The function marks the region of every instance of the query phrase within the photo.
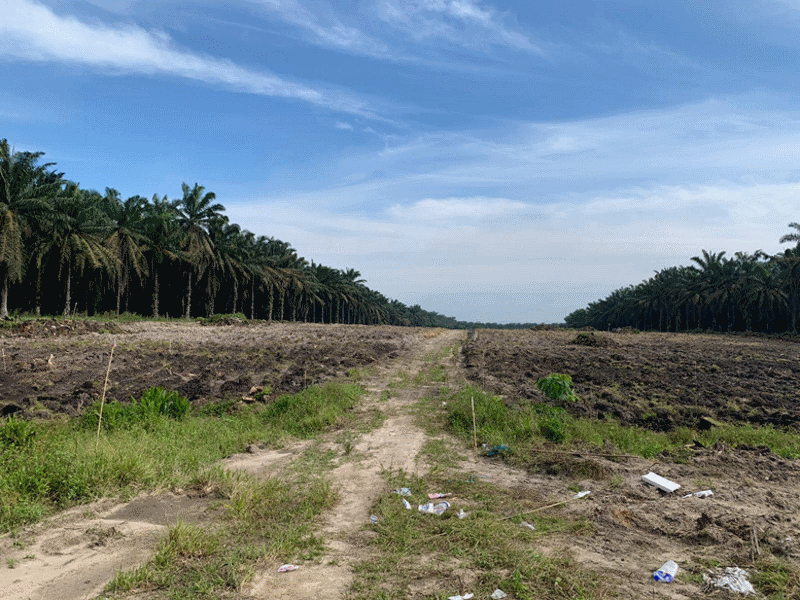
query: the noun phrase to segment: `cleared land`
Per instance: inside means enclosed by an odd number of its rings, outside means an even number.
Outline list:
[[[133,498],[108,497],[61,512],[37,524],[18,525],[0,539],[0,596],[4,598],[128,598],[442,598],[469,591],[484,599],[498,586],[514,598],[694,598],[723,594],[703,587],[702,574],[717,567],[746,566],[757,589],[770,598],[791,598],[800,595],[800,462],[798,394],[793,383],[800,366],[796,344],[791,341],[699,335],[611,334],[541,331],[482,331],[470,342],[463,332],[382,327],[263,324],[200,325],[177,323],[52,322],[24,326],[1,340],[4,358],[0,408],[4,413],[54,420],[84,412],[101,394],[112,341],[116,344],[107,399],[126,401],[152,385],[178,390],[210,418],[264,417],[284,394],[343,378],[364,390],[343,421],[333,421],[310,434],[267,435],[228,453],[218,473],[153,491],[134,481]],[[253,514],[279,525],[281,514],[263,506],[248,508],[265,486],[278,487],[269,494],[302,529],[293,543],[271,539],[269,529],[247,538],[247,547],[237,548],[234,541],[257,529]],[[552,373],[571,374],[579,402],[548,401],[536,387],[536,379]],[[185,573],[205,567],[206,580],[235,554],[242,563],[214,588],[198,588]],[[511,446],[493,458],[474,452],[471,427],[461,427],[475,399],[479,444]],[[429,492],[449,492],[452,505],[441,517],[417,512]],[[675,584],[653,584],[651,573],[669,558],[682,567]],[[683,485],[669,496],[640,481],[651,470]],[[394,489],[409,486],[414,510],[406,511]],[[129,574],[115,588],[102,591],[121,568]],[[284,561],[301,565],[297,572],[276,573]],[[714,492],[709,498],[682,497],[708,488]],[[296,503],[311,507],[304,515],[292,512]],[[592,490],[587,498],[571,500],[579,490]]]

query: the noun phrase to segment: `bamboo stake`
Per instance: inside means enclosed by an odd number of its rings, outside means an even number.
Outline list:
[[[475,410],[474,397],[471,397],[472,418],[473,420],[473,434],[474,448],[477,454],[478,449],[477,444],[476,421],[476,415]]]
[[[109,358],[108,366],[101,398],[101,403],[99,415],[98,420],[98,425],[95,450],[96,453],[99,445],[99,441],[102,417],[104,402],[107,388],[114,349],[116,344],[112,342],[111,350]]]

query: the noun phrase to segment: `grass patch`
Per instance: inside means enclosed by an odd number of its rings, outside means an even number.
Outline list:
[[[15,441],[0,443],[0,531],[9,531],[25,523],[34,522],[56,510],[91,501],[102,496],[132,496],[141,491],[182,486],[211,464],[256,442],[275,444],[288,437],[312,437],[323,430],[343,425],[362,390],[353,384],[329,383],[323,386],[313,386],[294,396],[284,396],[265,408],[259,405],[221,416],[189,415],[180,420],[166,417],[128,421],[125,426],[104,430],[96,449],[96,431],[79,420],[46,421],[35,424],[35,435],[28,435],[14,422],[3,435]]]
[[[179,523],[171,528],[152,559],[148,563],[129,571],[119,573],[107,586],[104,596],[127,595],[132,592],[162,591],[172,599],[216,599],[240,591],[253,574],[256,563],[267,561],[285,562],[311,559],[323,552],[323,542],[313,533],[321,513],[332,506],[336,498],[328,482],[320,477],[303,477],[289,481],[274,479],[259,481],[243,475],[232,475],[218,472],[203,484],[215,488],[217,493],[225,497],[223,522],[210,530],[194,524]]]
[[[589,521],[564,519],[552,510],[550,514],[537,513],[527,519],[536,526],[534,531],[521,526],[522,517],[506,518],[520,511],[541,505],[543,500],[532,490],[524,498],[516,491],[499,488],[476,479],[468,473],[449,471],[420,478],[394,473],[386,473],[386,491],[372,509],[379,520],[370,546],[372,557],[356,567],[356,575],[348,597],[357,600],[418,597],[443,598],[457,594],[474,593],[476,598],[487,598],[498,586],[516,599],[598,599],[611,597],[614,592],[604,585],[599,575],[579,567],[565,551],[545,554],[537,550],[537,540],[555,533],[592,534],[593,527]],[[440,491],[453,492],[452,505],[441,517],[416,511],[417,505],[428,501],[426,493]],[[399,496],[390,491],[401,487],[410,487],[412,510],[405,510]],[[462,507],[469,515],[461,520],[457,514]]]
[[[687,451],[684,446],[696,440],[708,447],[720,441],[732,447],[743,444],[769,447],[774,453],[789,458],[800,458],[800,435],[776,430],[770,426],[760,427],[729,425],[701,432],[682,427],[666,433],[633,426],[624,426],[613,420],[576,419],[560,407],[537,403],[511,403],[472,386],[467,386],[445,397],[446,406],[439,410],[441,398],[429,401],[427,407],[419,407],[429,416],[439,414],[448,430],[472,446],[473,428],[471,402],[474,398],[478,445],[484,444],[490,448],[502,445],[511,448],[502,455],[511,463],[531,468],[542,468],[552,474],[598,477],[603,477],[603,472],[592,469],[591,460],[567,457],[557,457],[533,451],[555,445],[560,449],[609,452],[609,443],[617,452],[651,458],[666,451],[677,463],[685,460]]]

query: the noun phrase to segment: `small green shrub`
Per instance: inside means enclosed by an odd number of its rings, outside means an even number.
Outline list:
[[[146,389],[142,394],[138,406],[135,403],[130,406],[136,406],[136,410],[142,417],[151,416],[165,416],[177,419],[181,419],[188,413],[191,408],[189,401],[185,397],[181,396],[175,391],[168,391],[160,387]]]
[[[568,416],[566,412],[559,407],[552,407],[544,405],[537,406],[535,411],[542,415],[538,418],[539,429],[542,436],[549,441],[560,444],[565,442],[568,437]]]
[[[23,448],[30,446],[36,434],[36,428],[33,422],[18,418],[14,415],[9,415],[0,429],[0,446]]]
[[[567,400],[575,402],[579,400],[575,394],[572,388],[572,380],[569,374],[555,374],[555,373],[539,379],[536,383],[537,386],[550,400],[557,401]]]
[[[188,400],[175,391],[169,391],[159,387],[145,389],[138,401],[133,399],[131,403],[126,405],[115,401],[107,403],[102,407],[102,426],[105,430],[110,431],[122,428],[128,428],[138,425],[147,427],[163,418],[181,419],[189,413],[191,406]],[[97,427],[101,406],[97,401],[81,416],[81,423],[83,427],[92,429]]]

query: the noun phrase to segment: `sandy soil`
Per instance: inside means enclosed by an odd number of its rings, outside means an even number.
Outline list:
[[[64,412],[79,410],[73,390],[103,372],[111,338],[118,344],[121,371],[137,378],[136,368],[165,383],[197,381],[195,402],[242,392],[268,375],[270,385],[300,385],[334,376],[356,366],[372,365],[371,375],[364,381],[368,394],[359,410],[370,411],[378,407],[388,416],[379,428],[355,438],[352,453],[339,457],[329,475],[341,498],[320,529],[330,548],[321,560],[290,573],[277,574],[277,564],[264,564],[242,594],[242,598],[345,599],[354,564],[367,557],[369,508],[384,487],[383,469],[403,469],[410,473],[423,473],[430,467],[418,458],[427,436],[414,423],[408,408],[429,390],[424,386],[404,386],[386,402],[379,396],[402,371],[412,375],[430,364],[422,359],[433,350],[466,342],[464,332],[337,326],[294,325],[202,327],[195,325],[135,324],[115,334],[82,331],[79,335],[14,337],[2,340],[5,358],[22,367],[18,377],[4,371],[1,406],[15,406],[25,415],[50,410],[31,387],[51,380],[48,393]],[[552,510],[589,519],[595,529],[591,535],[549,536],[540,550],[571,553],[580,564],[605,573],[608,584],[624,597],[684,599],[706,597],[698,584],[683,582],[655,585],[651,572],[669,558],[684,566],[712,558],[729,567],[745,564],[767,551],[800,565],[800,461],[783,459],[762,448],[693,447],[685,462],[675,463],[668,459],[612,459],[587,455],[568,459],[586,461],[597,478],[574,482],[554,475],[526,473],[506,466],[501,460],[472,456],[453,441],[454,452],[462,453],[464,469],[495,483],[548,503],[571,499],[570,483],[592,492],[587,498],[566,503]],[[705,390],[732,390],[730,365],[739,364],[738,388],[744,390],[750,379],[763,377],[784,399],[758,411],[759,399],[738,395],[737,406],[748,400],[748,411],[761,423],[764,415],[797,406],[798,393],[782,386],[786,373],[795,373],[796,344],[774,340],[676,337],[612,337],[614,343],[603,347],[575,345],[567,334],[548,332],[482,332],[474,345],[466,344],[462,364],[451,364],[451,381],[468,376],[511,397],[533,396],[532,381],[546,372],[573,372],[579,394],[591,398],[590,411],[597,410],[598,399],[614,407],[614,391],[629,385],[640,396],[618,399],[621,413],[635,415],[648,390],[693,389],[673,364],[680,356],[703,365]],[[58,598],[72,600],[95,597],[114,573],[147,559],[166,527],[179,519],[201,521],[215,518],[205,501],[179,494],[161,494],[118,504],[109,499],[68,511],[14,536],[0,536],[0,598],[14,600]],[[308,446],[299,444],[277,451],[254,448],[223,461],[226,467],[266,477],[281,472]],[[679,491],[668,495],[642,482],[641,477],[651,470],[682,485]],[[120,396],[142,383],[124,384],[119,373],[115,376]],[[710,487],[715,492],[710,498],[682,497]],[[629,369],[615,365],[614,353],[624,352]],[[181,355],[179,371],[160,365]],[[710,411],[708,415],[725,420],[736,412]],[[605,364],[618,379],[599,374]],[[55,368],[45,365],[50,354],[54,354]]]

